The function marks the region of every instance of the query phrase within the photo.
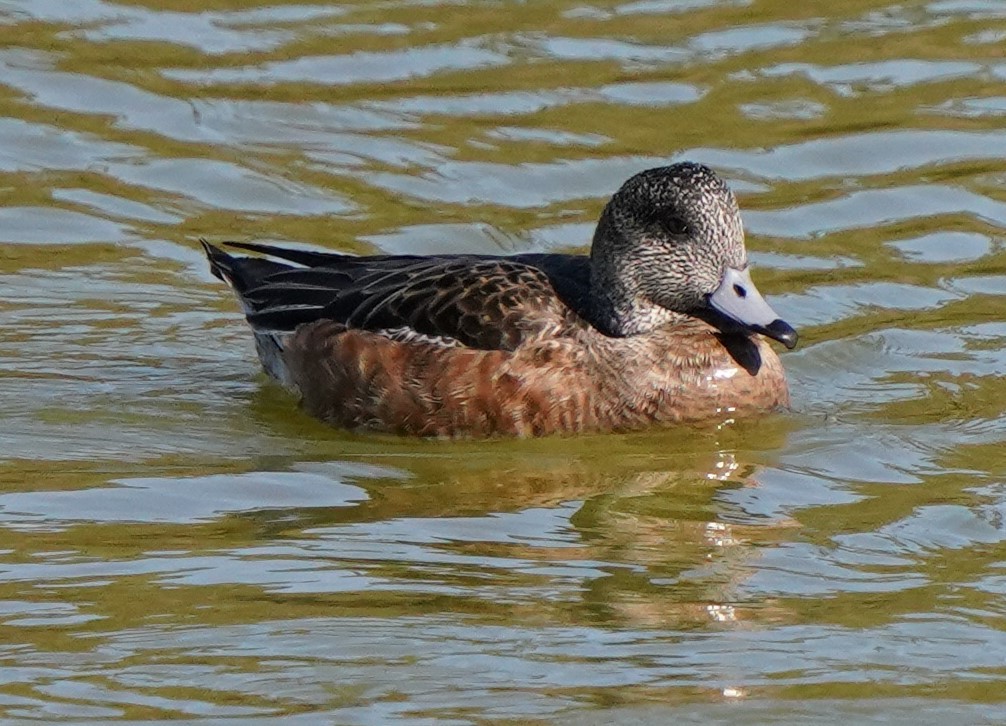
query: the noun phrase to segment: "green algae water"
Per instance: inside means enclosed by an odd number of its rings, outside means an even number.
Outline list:
[[[994,724],[1006,719],[1006,352],[1006,10],[995,0],[809,3],[700,0],[319,3],[246,0],[0,0],[0,624],[0,719],[7,723],[153,721],[284,723]],[[757,286],[801,333],[801,347],[781,355],[790,375],[794,412],[718,428],[519,442],[449,443],[346,434],[312,421],[258,371],[251,339],[228,291],[209,275],[196,239],[309,244],[351,253],[585,251],[600,208],[620,183],[638,170],[685,158],[712,165],[739,193]]]

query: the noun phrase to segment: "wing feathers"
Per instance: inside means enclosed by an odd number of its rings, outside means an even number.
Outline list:
[[[558,296],[545,264],[528,264],[517,258],[478,256],[386,256],[354,257],[247,243],[227,243],[232,247],[269,255],[299,266],[259,258],[232,256],[204,242],[213,272],[231,283],[245,307],[249,321],[257,330],[292,330],[302,324],[322,319],[334,320],[348,327],[380,332],[395,331],[396,338],[440,340],[482,349],[513,349],[523,339],[546,327],[555,332],[574,315]],[[535,260],[561,268],[563,255],[535,255]],[[574,275],[587,268],[573,261],[570,267]]]

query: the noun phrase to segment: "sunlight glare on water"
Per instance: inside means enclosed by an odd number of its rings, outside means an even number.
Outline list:
[[[242,723],[868,723],[1000,723],[1006,710],[1005,386],[1006,196],[1006,12],[997,0],[800,3],[765,0],[311,3],[162,0],[0,0],[0,588],[0,712],[5,722],[240,718]],[[250,336],[228,291],[208,273],[197,238],[312,244],[349,253],[585,251],[604,200],[635,171],[685,158],[713,165],[739,193],[757,285],[802,335],[799,349],[785,353],[795,411],[722,428],[519,442],[446,443],[346,434],[312,421],[258,371]]]

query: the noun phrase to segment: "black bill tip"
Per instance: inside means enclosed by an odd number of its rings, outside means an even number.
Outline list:
[[[799,336],[795,329],[781,319],[776,319],[766,326],[759,326],[755,328],[756,331],[781,343],[788,349],[793,349],[797,344]]]

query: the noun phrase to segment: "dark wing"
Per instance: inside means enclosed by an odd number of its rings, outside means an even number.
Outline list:
[[[304,265],[300,268],[259,258],[235,257],[207,245],[213,271],[235,287],[252,327],[262,330],[292,330],[299,325],[322,319],[335,320],[351,328],[380,331],[404,338],[417,334],[480,349],[513,349],[525,338],[547,329],[558,333],[574,316],[569,306],[586,288],[585,267],[576,256],[530,255],[519,257],[462,256],[385,256],[355,257],[248,244],[231,244]],[[567,270],[560,258],[572,260]],[[246,273],[240,280],[232,279]]]

